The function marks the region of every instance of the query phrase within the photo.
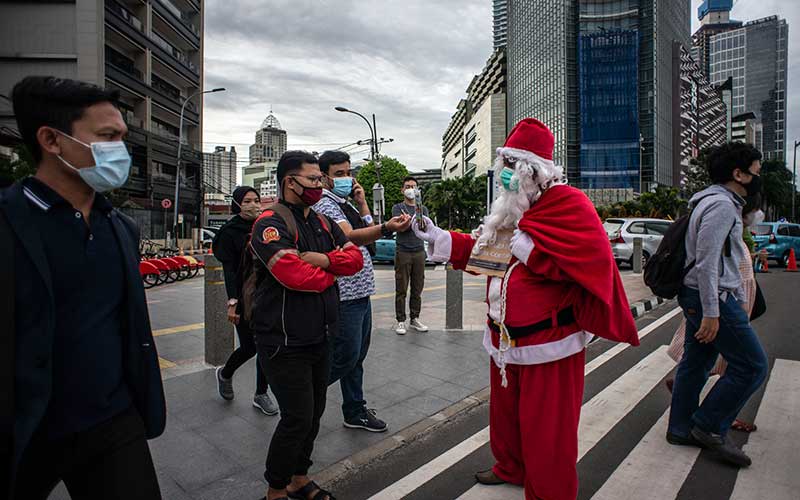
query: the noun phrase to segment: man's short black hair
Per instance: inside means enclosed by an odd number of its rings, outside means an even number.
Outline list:
[[[403,180],[403,184],[404,184],[409,181],[414,181],[419,187],[419,183],[415,177],[411,176],[406,176]]]
[[[350,156],[348,153],[341,151],[325,151],[319,158],[319,165],[321,172],[328,175],[331,165],[335,165],[352,162]]]
[[[50,76],[29,76],[17,83],[12,90],[13,107],[19,131],[23,141],[37,163],[43,158],[36,136],[37,132],[41,126],[51,127],[71,135],[73,123],[81,118],[86,108],[99,103],[108,102],[116,105],[120,94],[117,90],[107,90],[90,83],[69,79]]]
[[[277,181],[279,190],[282,188],[283,182],[286,176],[301,170],[304,163],[313,164],[318,164],[318,159],[312,154],[306,151],[298,150],[291,150],[284,153],[279,160],[277,168]]]
[[[729,142],[719,146],[711,151],[708,157],[708,172],[713,183],[720,184],[733,180],[733,174],[734,170],[739,169],[744,172],[748,172],[749,168],[754,161],[761,160],[762,156],[761,152],[752,145],[739,142]]]

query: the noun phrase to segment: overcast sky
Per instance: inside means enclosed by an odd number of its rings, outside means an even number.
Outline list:
[[[205,0],[205,88],[226,87],[228,92],[205,96],[204,141],[206,151],[217,145],[236,145],[242,167],[256,130],[269,112],[270,104],[288,135],[289,147],[321,152],[370,137],[366,124],[356,116],[333,111],[334,106],[341,105],[368,115],[375,112],[379,137],[394,138],[395,142],[382,146],[382,153],[398,157],[412,172],[441,166],[441,136],[473,75],[479,72],[492,51],[491,0],[373,0],[367,3],[355,0]],[[739,0],[732,17],[746,21],[778,13],[790,24],[789,78],[790,92],[800,80],[800,51],[791,48],[800,46],[800,3],[775,0]],[[789,139],[800,136],[800,119],[793,114],[800,100],[788,98]],[[692,30],[697,28],[696,9],[701,0],[692,0]],[[368,155],[364,147],[353,156],[362,158]]]

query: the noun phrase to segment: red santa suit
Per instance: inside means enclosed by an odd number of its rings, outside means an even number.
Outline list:
[[[491,358],[490,441],[497,462],[493,469],[495,475],[507,482],[524,486],[526,499],[575,500],[578,487],[576,467],[578,449],[578,429],[584,383],[585,347],[595,335],[612,340],[638,345],[638,334],[605,231],[591,202],[580,190],[563,184],[556,184],[543,192],[517,224],[528,246],[522,253],[523,260],[513,257],[504,278],[489,277],[487,286],[488,320],[483,343]],[[456,269],[465,269],[476,241],[472,236],[452,232],[437,240],[433,253],[440,260],[448,259]],[[500,323],[517,339],[501,338]],[[540,122],[528,119],[529,123],[549,131]],[[506,143],[511,142],[522,121]],[[528,335],[531,325],[539,328]]]

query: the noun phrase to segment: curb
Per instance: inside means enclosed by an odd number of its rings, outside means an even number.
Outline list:
[[[313,475],[319,483],[335,490],[336,484],[347,480],[348,476],[361,470],[371,463],[421,438],[452,420],[481,406],[488,403],[491,389],[487,387],[447,407],[435,414],[409,426],[373,445],[329,466]]]
[[[630,304],[631,313],[635,319],[640,317],[644,315],[645,313],[655,309],[660,305],[668,301],[661,297],[653,296],[646,299]]]

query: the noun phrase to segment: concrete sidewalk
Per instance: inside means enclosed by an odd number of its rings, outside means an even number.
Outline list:
[[[391,307],[380,308],[375,312],[373,337],[370,353],[365,363],[365,393],[368,403],[389,426],[389,433],[378,434],[343,428],[340,408],[341,393],[337,383],[328,390],[327,407],[315,448],[312,472],[321,470],[366,448],[411,425],[439,412],[488,386],[487,356],[481,345],[487,306],[483,302],[485,279],[465,275],[464,330],[444,331],[444,289],[429,290],[424,296],[422,319],[432,327],[431,332],[423,334],[412,331],[401,337],[390,330],[394,317]],[[168,407],[168,424],[164,435],[150,443],[164,498],[169,500],[200,499],[255,499],[263,496],[266,485],[263,479],[265,455],[272,434],[279,418],[265,416],[251,405],[254,386],[254,360],[237,371],[234,379],[236,398],[231,402],[224,401],[217,395],[214,370],[209,367],[196,372],[168,378],[164,381]],[[650,295],[638,276],[626,272],[623,276],[630,303]],[[378,281],[393,280],[393,273],[388,270],[378,271]],[[51,498],[69,498],[61,485]]]

